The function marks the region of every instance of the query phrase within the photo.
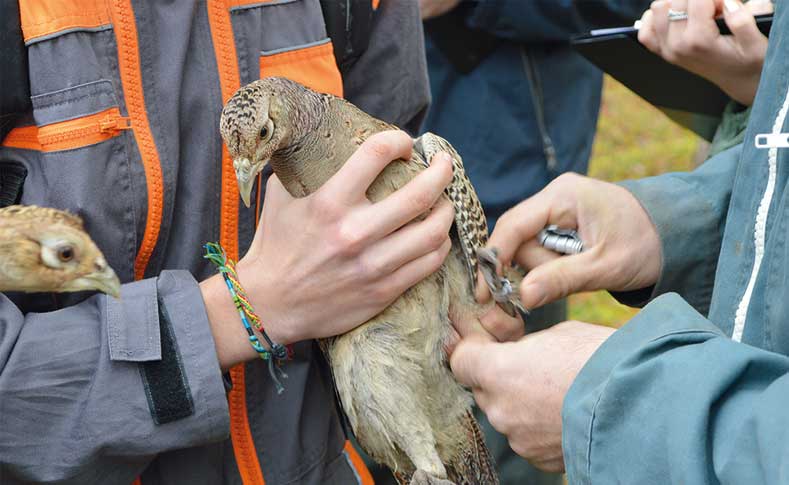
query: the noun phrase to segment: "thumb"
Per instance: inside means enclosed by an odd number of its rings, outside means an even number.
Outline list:
[[[589,291],[597,289],[595,283],[600,280],[599,275],[599,255],[595,248],[591,248],[581,253],[557,258],[533,268],[526,276],[520,286],[521,299],[524,306],[531,309],[540,307],[546,304],[581,291]]]
[[[491,360],[486,358],[494,344],[491,336],[480,333],[474,333],[459,342],[451,355],[450,362],[450,366],[458,382],[468,387],[475,388],[481,388],[481,381],[480,377],[484,370],[483,366]]]
[[[724,0],[724,20],[738,43],[745,48],[749,48],[752,46],[764,41],[764,36],[758,29],[752,10],[744,5],[740,0]]]

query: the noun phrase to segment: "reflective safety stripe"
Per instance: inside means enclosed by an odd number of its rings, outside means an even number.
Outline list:
[[[142,242],[135,260],[134,274],[136,281],[144,277],[146,268],[157,242],[162,218],[163,204],[163,184],[162,173],[158,151],[155,144],[146,111],[136,26],[131,0],[111,0],[109,4],[114,27],[118,52],[118,63],[121,82],[134,134],[143,164],[147,188],[147,212],[146,223]]]
[[[63,31],[83,29],[94,29],[111,23],[111,18],[105,0],[19,0],[21,26],[25,42],[28,43],[40,37],[46,37]]]
[[[309,87],[316,91],[332,94],[339,97],[343,97],[343,87],[341,75],[337,67],[331,41],[327,38],[325,42],[301,48],[268,54],[264,52],[260,60],[260,77],[277,76],[285,77]]]
[[[11,131],[3,141],[2,146],[48,152],[76,149],[99,143],[119,135],[123,129],[131,129],[131,123],[129,118],[121,116],[120,110],[116,107],[91,115],[48,125],[41,127],[31,126],[16,128]]]
[[[265,485],[256,449],[249,426],[245,393],[245,380],[244,363],[234,366],[230,371],[233,387],[228,396],[230,415],[230,429],[237,466],[244,485]],[[236,3],[230,0],[208,0],[207,4],[208,16],[217,64],[223,104],[240,88],[240,77],[229,8]],[[220,242],[231,259],[238,260],[238,214],[239,196],[235,174],[227,148],[223,143],[222,148],[221,173]]]
[[[372,476],[361,457],[353,446],[349,440],[345,442],[344,450],[350,461],[357,473],[361,485],[374,485],[374,481]]]

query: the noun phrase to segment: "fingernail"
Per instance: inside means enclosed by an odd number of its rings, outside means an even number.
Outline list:
[[[529,309],[537,308],[543,304],[547,296],[543,285],[536,283],[530,283],[521,288],[521,296],[524,306]]]
[[[740,9],[741,4],[735,0],[724,0],[724,3],[726,10],[733,13]]]

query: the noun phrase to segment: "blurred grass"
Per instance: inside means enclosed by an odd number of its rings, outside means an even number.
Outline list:
[[[669,120],[665,115],[614,80],[606,76],[597,134],[590,162],[589,175],[603,180],[612,181],[645,177],[673,171],[685,171],[694,168],[694,158],[699,147],[699,137]],[[635,314],[636,310],[619,304],[605,291],[573,295],[569,299],[569,315],[571,319],[619,327]]]

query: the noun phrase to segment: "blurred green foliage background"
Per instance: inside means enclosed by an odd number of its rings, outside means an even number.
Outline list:
[[[667,172],[692,170],[704,144],[696,135],[671,121],[657,109],[640,98],[611,78],[606,76],[597,134],[590,163],[589,175],[603,180],[614,181],[652,176]],[[569,299],[569,315],[571,319],[600,324],[619,326],[627,322],[637,311],[619,304],[605,291],[573,295]]]

